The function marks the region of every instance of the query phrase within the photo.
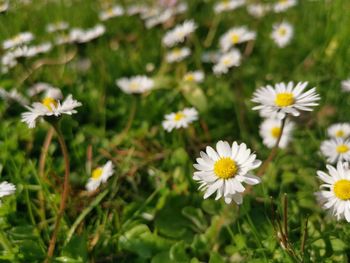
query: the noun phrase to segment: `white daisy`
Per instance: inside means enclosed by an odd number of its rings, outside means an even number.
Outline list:
[[[36,55],[49,52],[52,48],[52,44],[48,42],[42,44],[34,46],[26,46],[26,45],[15,48],[12,52],[14,56],[14,57],[18,58],[22,57],[26,57],[28,58],[36,56]]]
[[[214,12],[216,13],[220,13],[226,11],[231,11],[245,4],[245,0],[223,0],[225,1],[220,1],[220,2],[214,5]]]
[[[183,80],[186,82],[193,82],[198,83],[203,82],[204,78],[204,73],[201,71],[192,71],[194,72],[189,72],[184,75]]]
[[[101,24],[99,24],[91,28],[85,30],[79,29],[75,29],[75,31],[71,32],[72,34],[72,38],[75,39],[76,42],[80,43],[84,43],[89,42],[99,37],[105,33],[105,26]]]
[[[346,140],[339,138],[331,138],[333,139],[323,141],[320,148],[321,149],[321,153],[326,157],[328,162],[331,163],[341,162],[346,161],[350,161],[350,140]]]
[[[9,183],[6,181],[0,183],[0,198],[2,198],[2,197],[11,195],[15,193],[16,189],[15,185],[11,184],[13,183]],[[0,203],[1,205],[1,201]]]
[[[251,4],[247,6],[247,12],[252,16],[258,18],[260,18],[266,15],[266,13],[270,11],[271,8],[270,5],[266,4],[262,4],[259,3],[255,4]]]
[[[325,183],[320,186],[321,191],[315,193],[316,197],[323,207],[324,209],[328,210],[332,215],[337,217],[338,220],[345,218],[347,222],[350,222],[350,171],[348,167],[339,162],[336,168],[330,165],[327,165],[328,173],[321,171],[317,171],[318,177]]]
[[[105,21],[109,19],[114,17],[121,16],[124,14],[124,10],[121,6],[117,5],[114,6],[108,9],[101,11],[99,15],[99,19],[102,21]]]
[[[173,49],[166,54],[166,61],[169,63],[179,62],[186,58],[187,57],[191,54],[191,50],[189,48],[185,47],[181,48],[177,48]]]
[[[199,189],[205,191],[204,197],[205,199],[212,195],[216,191],[216,200],[217,200],[223,197],[226,203],[231,203],[232,199],[238,204],[242,203],[242,194],[246,188],[242,184],[243,182],[252,185],[260,183],[260,178],[255,176],[250,173],[251,170],[255,169],[261,165],[261,161],[256,160],[256,155],[251,153],[251,150],[243,143],[239,144],[233,141],[232,148],[227,141],[219,141],[216,145],[216,151],[211,147],[207,145],[206,152],[200,152],[201,158],[196,159],[197,163],[193,165],[198,171],[194,172],[193,179],[200,183]]]
[[[221,49],[224,51],[228,51],[231,47],[240,43],[246,42],[252,40],[256,39],[256,33],[253,31],[247,30],[249,29],[245,26],[241,26],[239,27],[235,27],[231,29],[222,36],[221,37],[219,41]]]
[[[28,32],[22,32],[15,36],[10,39],[3,41],[3,47],[4,49],[8,49],[21,45],[28,43],[34,39],[34,35],[32,33]]]
[[[91,192],[96,190],[101,184],[107,182],[108,179],[113,175],[114,171],[114,166],[111,161],[108,161],[103,167],[99,167],[93,170],[91,176],[88,181],[86,185],[86,187],[87,191]]]
[[[259,131],[260,135],[263,139],[263,143],[269,148],[273,148],[276,144],[279,137],[281,133],[281,125],[282,123],[280,119],[271,118],[267,118],[269,119],[264,120],[260,126],[260,130]],[[283,133],[280,140],[279,144],[279,148],[286,148],[289,143],[291,139],[291,134],[294,128],[294,123],[288,120],[287,119],[283,129]]]
[[[167,9],[163,11],[159,11],[159,13],[155,15],[145,19],[145,25],[148,29],[160,24],[164,23],[171,18],[174,14],[175,13],[171,10],[173,9]]]
[[[293,35],[293,31],[294,31],[293,27],[290,23],[286,22],[281,22],[283,23],[275,24],[273,26],[273,32],[271,33],[271,37],[277,45],[281,48],[286,46],[290,41]]]
[[[9,102],[14,101],[24,106],[28,104],[28,100],[15,89],[8,91],[4,90],[6,89],[0,88],[0,97],[4,99],[5,101]]]
[[[278,0],[278,2],[273,5],[273,10],[277,13],[285,11],[290,8],[296,5],[297,3],[297,1],[295,0]]]
[[[33,103],[31,107],[26,105],[26,108],[30,111],[22,113],[22,122],[26,122],[29,128],[34,128],[36,124],[36,120],[41,117],[46,117],[53,116],[57,117],[64,114],[71,115],[77,112],[74,108],[81,106],[82,104],[76,100],[73,99],[71,94],[62,103],[59,101],[49,97],[43,99],[42,102],[37,102]]]
[[[264,116],[269,115],[272,117],[284,118],[286,114],[290,114],[294,116],[299,116],[301,111],[312,111],[312,107],[318,105],[317,101],[321,98],[319,96],[316,92],[316,88],[313,88],[305,92],[303,92],[306,87],[308,83],[306,82],[299,82],[295,87],[293,82],[289,82],[288,85],[282,82],[277,84],[273,87],[269,85],[260,88],[254,92],[252,101],[261,105],[259,105],[254,107],[253,110],[261,110]]]
[[[180,43],[184,42],[185,38],[189,36],[190,34],[194,32],[197,27],[197,26],[193,20],[188,20],[190,21],[185,21],[184,23],[177,26],[173,29],[167,32],[163,38],[162,41],[165,46],[170,47],[171,47],[179,43]]]
[[[150,90],[154,87],[154,81],[150,78],[146,76],[143,76],[139,75],[141,76],[136,76],[129,78],[123,78],[119,79],[116,81],[116,85],[118,85],[120,89],[126,93],[130,94],[135,93],[142,93],[146,92]]]
[[[46,27],[46,31],[50,33],[56,32],[58,31],[62,31],[68,29],[69,25],[67,22],[63,21],[59,21],[57,22],[48,24]]]
[[[187,128],[189,124],[198,119],[198,111],[194,108],[186,108],[182,110],[175,113],[172,113],[165,115],[165,119],[162,124],[162,125],[165,130],[169,132],[173,130],[174,128],[176,129],[183,128]]]
[[[327,130],[328,136],[335,138],[341,138],[345,139],[349,137],[350,135],[350,123],[338,123],[331,125]]]
[[[348,80],[343,80],[341,83],[341,89],[345,92],[350,92],[350,79],[346,79]]]
[[[221,55],[218,59],[217,65],[216,63],[213,68],[213,72],[218,75],[222,74],[226,74],[230,68],[234,66],[236,67],[240,66],[241,62],[241,56],[242,58],[240,51],[237,49],[231,49],[230,51]]]
[[[135,4],[136,5],[132,5],[128,6],[126,11],[128,15],[131,15],[129,16],[145,13],[147,10],[147,6],[143,5]]]

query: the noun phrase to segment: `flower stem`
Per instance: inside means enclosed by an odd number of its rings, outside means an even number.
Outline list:
[[[48,252],[46,262],[50,262],[50,260],[53,255],[57,238],[57,236],[60,225],[61,220],[63,216],[69,191],[69,183],[70,165],[69,156],[66,144],[64,138],[64,137],[58,124],[59,123],[52,123],[54,129],[55,129],[59,142],[63,156],[65,164],[65,172],[63,188],[63,192],[61,198],[60,206],[59,209],[55,223],[54,228],[49,244]]]

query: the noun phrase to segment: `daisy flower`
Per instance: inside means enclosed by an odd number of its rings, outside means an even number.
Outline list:
[[[150,90],[154,87],[154,81],[146,76],[139,75],[141,76],[136,76],[129,78],[123,78],[119,79],[116,81],[116,85],[123,91],[128,94],[136,93],[140,94],[146,92]]]
[[[3,43],[3,47],[4,49],[8,49],[12,48],[28,43],[34,39],[34,37],[32,33],[28,32],[23,32],[15,36],[10,39],[5,40]]]
[[[204,73],[201,71],[192,71],[194,72],[189,72],[184,75],[183,80],[186,82],[193,82],[198,83],[203,82],[204,78]]]
[[[5,197],[3,196],[13,195],[11,194],[15,193],[16,189],[15,185],[11,184],[13,183],[9,183],[6,181],[0,183],[0,198]]]
[[[320,180],[325,183],[320,186],[321,191],[315,193],[318,200],[321,204],[324,209],[329,210],[331,214],[339,220],[344,219],[348,222],[350,222],[350,171],[348,167],[340,162],[339,161],[336,168],[330,165],[327,165],[328,174],[322,171],[317,171],[317,174]]]
[[[343,80],[341,83],[341,89],[345,92],[350,92],[350,79],[346,79],[348,80]]]
[[[5,101],[10,102],[14,101],[24,106],[28,104],[28,100],[15,89],[8,91],[4,90],[6,89],[0,88],[0,97],[4,99]]]
[[[42,44],[34,46],[26,46],[26,45],[18,47],[12,51],[13,55],[17,58],[24,57],[30,58],[31,57],[35,57],[36,55],[49,52],[52,48],[52,44],[48,42]]]
[[[169,52],[166,55],[166,61],[169,63],[179,62],[186,58],[187,57],[191,54],[191,50],[189,48],[185,47],[181,48],[177,48],[173,49]]]
[[[71,115],[77,112],[74,108],[81,106],[82,104],[76,100],[72,99],[72,95],[69,95],[62,103],[58,100],[48,97],[44,98],[41,102],[37,102],[33,103],[31,107],[26,105],[26,108],[30,111],[22,113],[22,122],[26,122],[29,128],[34,128],[36,124],[36,120],[41,117],[48,117],[53,116],[57,117],[64,114]]]
[[[293,82],[289,82],[288,85],[282,82],[277,84],[273,87],[269,85],[260,88],[254,92],[252,101],[261,105],[259,105],[254,107],[253,110],[260,110],[264,116],[269,115],[272,117],[276,116],[279,118],[284,118],[286,114],[290,114],[294,116],[299,116],[301,111],[312,111],[312,107],[318,105],[317,101],[321,98],[319,96],[316,92],[316,88],[313,88],[305,92],[304,91],[308,83],[306,82],[299,82],[295,87]]]
[[[117,5],[114,6],[106,10],[101,11],[99,15],[99,19],[102,21],[105,21],[109,19],[114,17],[121,16],[124,14],[124,10],[121,6]]]
[[[249,31],[247,27],[245,26],[241,26],[239,27],[235,27],[231,29],[222,36],[221,37],[219,41],[221,49],[224,51],[228,51],[231,47],[240,43],[246,42],[252,40],[256,39],[256,33],[253,31]]]
[[[326,157],[328,162],[331,163],[341,162],[346,161],[350,161],[350,140],[346,140],[339,138],[334,138],[332,139],[323,141],[320,148],[322,154]]]
[[[72,33],[72,38],[75,39],[76,42],[81,43],[86,43],[91,41],[99,37],[105,33],[105,26],[100,24],[97,25],[87,30],[78,29],[74,29],[76,30],[70,33]]]
[[[297,1],[295,0],[278,0],[278,2],[273,5],[273,10],[277,13],[279,13],[285,11],[290,8],[296,5],[297,3]]]
[[[189,36],[190,34],[194,32],[197,27],[197,26],[193,20],[188,20],[190,21],[186,21],[182,24],[177,26],[173,29],[167,32],[163,38],[162,41],[165,46],[170,47],[171,47],[179,43],[180,43],[184,42],[185,38]]]
[[[218,59],[217,65],[216,63],[213,68],[213,72],[218,75],[222,74],[226,74],[230,68],[234,66],[237,67],[241,64],[241,54],[239,50],[237,49],[231,49],[230,51],[221,55]]]
[[[68,29],[69,25],[67,22],[63,21],[59,21],[57,22],[48,24],[46,27],[46,31],[49,33],[51,33],[59,31],[63,31],[67,29]]]
[[[247,12],[252,16],[258,18],[260,18],[266,15],[267,12],[270,11],[271,8],[270,5],[266,4],[261,4],[257,3],[259,4],[251,4],[247,6]]]
[[[223,1],[218,2],[220,3],[215,4],[214,8],[214,12],[216,13],[220,13],[226,11],[230,11],[235,9],[245,4],[245,0],[225,0]]]
[[[341,138],[345,139],[349,137],[350,133],[350,123],[338,123],[331,125],[327,130],[327,132],[330,137],[337,138]]]
[[[169,132],[173,130],[175,127],[176,129],[183,128],[187,128],[189,124],[198,119],[198,111],[194,108],[186,108],[182,110],[175,113],[172,113],[165,115],[165,119],[162,124],[163,128],[167,131]]]
[[[281,22],[283,23],[275,24],[273,26],[273,32],[271,33],[271,37],[278,46],[279,47],[281,48],[286,46],[290,41],[293,35],[293,27],[290,23],[286,22]]]
[[[193,179],[200,183],[199,189],[205,191],[204,200],[216,192],[216,200],[223,198],[228,205],[233,200],[238,204],[242,203],[242,193],[244,192],[245,188],[242,183],[246,183],[250,185],[254,185],[260,183],[260,178],[255,176],[250,173],[251,170],[255,169],[261,165],[261,161],[256,160],[256,155],[251,153],[251,150],[243,143],[239,144],[233,141],[232,148],[227,141],[219,141],[216,145],[216,151],[211,147],[207,145],[206,152],[200,152],[201,157],[196,159],[197,163],[193,167],[199,171],[194,172]]]
[[[88,181],[86,185],[86,187],[87,191],[91,192],[96,190],[101,184],[107,182],[108,179],[113,175],[114,171],[114,167],[111,161],[108,161],[103,167],[99,167],[93,170],[91,176]]]
[[[271,118],[267,118],[269,119],[264,120],[260,126],[260,130],[259,131],[260,135],[263,139],[263,143],[269,148],[273,148],[276,144],[278,139],[281,134],[281,127],[282,123],[280,119]],[[287,119],[283,129],[283,133],[280,140],[278,147],[283,149],[286,148],[289,143],[291,139],[291,134],[294,128],[294,123],[288,120]]]

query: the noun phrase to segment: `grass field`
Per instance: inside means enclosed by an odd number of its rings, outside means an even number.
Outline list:
[[[0,262],[349,262],[350,229],[347,220],[340,220],[322,208],[315,195],[323,183],[317,176],[318,170],[327,172],[327,160],[320,151],[320,144],[328,138],[327,128],[334,123],[349,121],[350,94],[341,90],[341,81],[350,77],[350,0],[299,0],[296,5],[282,12],[270,11],[258,18],[249,14],[246,7],[257,2],[272,5],[277,2],[244,1],[247,2],[234,10],[215,13],[213,7],[217,2],[210,0],[187,0],[187,9],[148,29],[145,16],[150,13],[150,6],[160,8],[158,15],[175,8],[165,6],[179,1],[9,0],[8,9],[0,14],[0,43],[12,38],[21,32],[32,32],[34,39],[27,44],[20,44],[24,54],[15,56],[16,66],[5,66],[2,59],[0,87],[9,92],[15,89],[29,102],[43,101],[42,93],[31,96],[28,93],[36,83],[48,83],[59,88],[66,99],[70,93],[82,106],[76,108],[77,114],[39,118],[34,129],[21,120],[21,114],[29,109],[3,95],[6,98],[0,101],[0,182],[6,181],[17,187],[13,194],[0,199]],[[259,183],[251,189],[245,184],[243,203],[238,205],[233,201],[228,205],[222,198],[215,200],[215,195],[204,199],[198,183],[192,178],[196,170],[192,165],[208,145],[214,147],[219,140],[243,142],[264,162],[270,156]],[[295,124],[289,144],[284,149],[266,148],[258,130],[263,118],[254,109],[253,92],[262,86],[294,81],[294,83],[308,81],[307,90],[315,87],[320,97],[319,105],[298,117],[288,116]],[[220,37],[233,27],[245,26],[256,33],[256,38],[234,45],[241,54],[240,65],[230,68],[226,74],[213,74],[213,63],[206,61],[216,57],[207,53],[220,51]],[[166,57],[170,49],[161,42],[166,33],[186,20],[194,20],[196,28],[183,42],[175,46],[190,48],[191,54],[179,63],[168,63]],[[80,33],[71,43],[55,45],[59,32],[47,33],[47,24],[65,20],[69,25],[67,32],[76,27],[86,30],[98,24],[104,25],[105,33],[84,41],[89,32]],[[193,107],[198,111],[198,118],[186,127],[168,132],[162,126],[166,114]],[[120,78],[145,75],[154,81],[152,89],[141,94],[125,93],[116,83]],[[284,48],[279,48],[271,37],[274,24],[287,21],[295,28],[291,40]],[[108,180],[89,192],[85,185],[100,176],[101,170],[94,169],[112,161],[115,170]],[[101,22],[98,13],[118,3],[125,13]],[[51,42],[50,50],[32,56],[22,47]],[[200,70],[204,73],[204,81],[197,83],[183,78],[186,72]],[[130,15],[126,12],[134,2],[149,7],[142,15]],[[3,59],[12,49],[0,48],[0,55]],[[68,150],[64,156],[61,149],[64,140]],[[344,194],[350,195],[350,188],[346,188]],[[57,106],[57,99],[50,106]]]

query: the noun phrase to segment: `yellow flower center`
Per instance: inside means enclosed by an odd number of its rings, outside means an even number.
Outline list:
[[[347,153],[345,152],[349,151],[349,147],[346,145],[342,144],[338,146],[337,145],[336,151],[341,154],[343,153]]]
[[[240,40],[240,36],[237,34],[233,34],[231,38],[231,40],[233,44],[237,44]]]
[[[47,107],[46,108],[50,110],[50,111],[54,110],[52,108],[52,106],[57,107],[57,105],[58,105],[56,100],[50,97],[47,97],[43,99],[42,102],[43,105]]]
[[[231,64],[231,59],[230,58],[226,58],[222,61],[223,63],[223,64],[227,66]]]
[[[176,48],[173,50],[173,54],[176,56],[180,56],[181,54],[181,49]]]
[[[112,8],[108,8],[110,9],[106,10],[106,13],[109,17],[110,16],[114,15],[114,9]]]
[[[338,181],[334,184],[334,193],[336,197],[342,200],[349,200],[350,198],[350,181],[345,179],[342,179]]]
[[[345,134],[343,130],[338,130],[335,134],[336,137],[343,137]]]
[[[186,81],[193,82],[195,79],[193,74],[186,74],[184,78],[185,80]]]
[[[284,36],[285,36],[287,32],[285,28],[281,28],[278,30],[279,34],[279,35]]]
[[[286,107],[292,105],[294,102],[295,101],[294,96],[292,93],[286,92],[285,93],[281,93],[277,94],[275,101],[275,104],[280,107]]]
[[[102,176],[103,169],[100,167],[95,169],[94,169],[92,173],[92,179],[97,180]]]
[[[231,158],[227,157],[223,158],[222,158],[215,162],[214,167],[214,171],[217,176],[223,179],[226,179],[234,177],[238,169],[238,168],[235,162]]]
[[[185,117],[185,114],[182,112],[180,111],[176,113],[174,117],[175,122],[176,121],[179,121]]]
[[[130,85],[130,90],[134,91],[138,90],[139,85],[138,84],[137,82],[131,82]]]
[[[276,138],[280,138],[279,137],[281,133],[281,128],[279,127],[274,127],[271,129],[271,133],[272,137]]]

